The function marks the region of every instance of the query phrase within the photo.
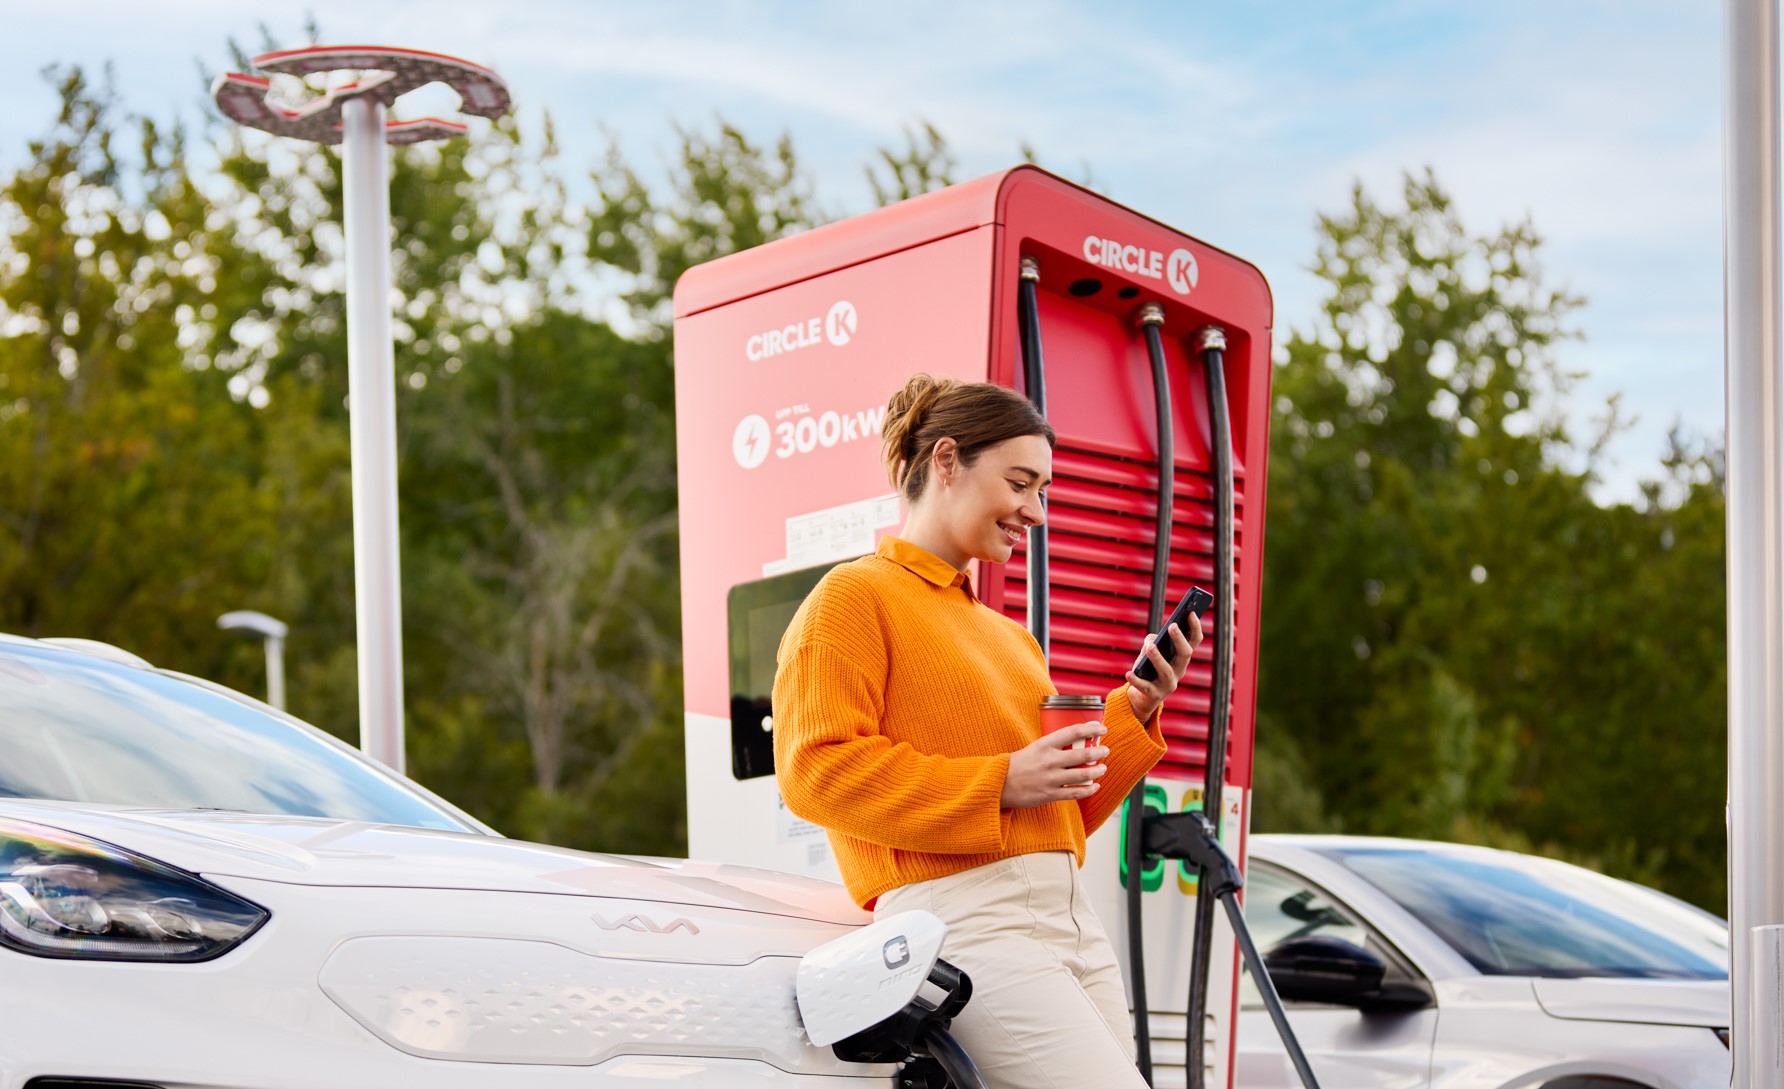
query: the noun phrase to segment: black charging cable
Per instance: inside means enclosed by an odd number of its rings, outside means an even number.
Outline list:
[[[1151,366],[1156,411],[1157,483],[1153,571],[1149,597],[1147,631],[1158,631],[1165,615],[1174,506],[1174,431],[1169,377],[1165,361],[1160,327],[1165,319],[1162,305],[1150,302],[1139,309],[1137,319],[1146,342]],[[1147,1085],[1153,1084],[1149,1003],[1146,987],[1143,925],[1143,894],[1145,861],[1142,843],[1146,783],[1144,777],[1134,785],[1127,800],[1124,834],[1126,875],[1125,899],[1137,1066]]]
[[[1214,829],[1221,826],[1230,713],[1234,647],[1234,495],[1230,425],[1224,375],[1225,331],[1213,325],[1196,330],[1193,346],[1202,363],[1209,421],[1209,442],[1215,490],[1214,544],[1215,604],[1213,671],[1202,809]],[[1199,874],[1194,920],[1188,1017],[1186,1064],[1190,1089],[1205,1089],[1205,1060],[1208,980],[1211,966],[1213,913],[1216,901],[1208,871]]]
[[[1046,414],[1045,374],[1038,317],[1037,287],[1039,279],[1039,266],[1036,258],[1024,257],[1020,261],[1018,300],[1019,335],[1026,392],[1030,401],[1044,418]],[[1039,525],[1029,528],[1026,539],[1027,626],[1042,650],[1043,657],[1050,660],[1049,589],[1049,544],[1047,526]]]
[[[1247,969],[1251,973],[1273,1022],[1305,1089],[1319,1089],[1319,1084],[1289,1022],[1279,996],[1248,927],[1236,894],[1243,886],[1243,878],[1236,862],[1226,851],[1205,812],[1188,812],[1148,817],[1144,827],[1145,850],[1149,855],[1172,859],[1185,859],[1197,866],[1200,877],[1197,896],[1204,892],[1223,906]]]

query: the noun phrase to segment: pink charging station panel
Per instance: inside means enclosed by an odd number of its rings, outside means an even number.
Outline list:
[[[1246,262],[1033,167],[1018,167],[696,267],[683,277],[674,296],[686,704],[689,713],[731,715],[732,660],[725,615],[733,588],[866,552],[902,519],[871,501],[892,493],[880,464],[878,427],[887,398],[916,370],[1022,388],[1017,302],[1021,258],[1035,259],[1049,420],[1060,434],[1050,501],[1052,667],[1062,692],[1103,692],[1118,681],[1145,630],[1153,556],[1157,451],[1153,382],[1135,313],[1146,303],[1162,304],[1177,467],[1169,598],[1174,601],[1191,582],[1212,586],[1212,484],[1208,410],[1191,335],[1209,323],[1223,327],[1235,480],[1236,638],[1228,783],[1250,786],[1269,398],[1271,298],[1262,274]],[[1205,762],[1211,667],[1205,650],[1165,712],[1170,755],[1156,774],[1199,779]],[[1026,621],[1026,558],[979,571],[982,599],[1019,621]]]

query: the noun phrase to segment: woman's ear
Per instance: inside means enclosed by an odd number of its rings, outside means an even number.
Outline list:
[[[951,437],[945,437],[936,441],[932,454],[932,467],[936,479],[944,485],[948,484],[959,463],[957,441]]]

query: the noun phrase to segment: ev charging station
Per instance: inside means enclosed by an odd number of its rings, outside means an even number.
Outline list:
[[[1205,642],[1162,714],[1169,752],[1122,812],[1091,837],[1083,875],[1136,994],[1142,1063],[1156,1085],[1230,1086],[1238,976],[1235,940],[1187,862],[1141,861],[1140,815],[1199,809],[1212,793],[1221,843],[1242,865],[1250,805],[1271,368],[1271,293],[1255,266],[1036,168],[1024,165],[695,267],[681,278],[674,295],[689,856],[837,880],[825,833],[786,811],[773,778],[771,688],[779,639],[804,596],[833,565],[866,554],[905,517],[881,467],[879,434],[888,397],[915,371],[1014,387],[1039,404],[1058,434],[1047,526],[1006,562],[973,572],[981,600],[1035,632],[1062,694],[1103,694],[1120,682],[1147,632],[1192,583],[1216,591]],[[1206,1008],[1191,1033],[1191,978],[1206,977]]]

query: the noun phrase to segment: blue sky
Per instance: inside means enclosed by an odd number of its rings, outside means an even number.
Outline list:
[[[1051,166],[1081,175],[1115,199],[1256,262],[1276,290],[1279,335],[1309,322],[1320,294],[1309,272],[1317,212],[1342,209],[1357,178],[1383,199],[1397,194],[1402,171],[1432,166],[1476,231],[1529,215],[1545,238],[1548,278],[1589,300],[1574,322],[1586,339],[1563,346],[1563,364],[1588,374],[1569,404],[1582,429],[1614,392],[1639,422],[1611,447],[1602,495],[1624,499],[1655,469],[1666,431],[1675,420],[1704,435],[1722,431],[1720,5],[1704,0],[1383,0],[1365,3],[1017,2],[796,3],[435,0],[433,4],[319,0],[268,22],[279,45],[303,44],[303,11],[313,12],[327,42],[397,44],[462,55],[500,70],[527,116],[551,109],[570,165],[593,163],[610,129],[632,162],[660,163],[674,146],[673,124],[702,124],[721,114],[762,142],[789,131],[825,207],[841,215],[872,206],[863,166],[879,147],[902,144],[902,125],[932,120],[953,143],[964,178],[1012,165],[1024,140]],[[50,62],[115,65],[116,86],[136,111],[195,119],[203,99],[195,62],[227,68],[226,35],[258,47],[258,22],[239,1],[165,0],[156,4],[63,2],[7,8],[0,58],[12,100],[0,116],[0,170],[16,167],[53,106],[49,88],[32,74]]]

